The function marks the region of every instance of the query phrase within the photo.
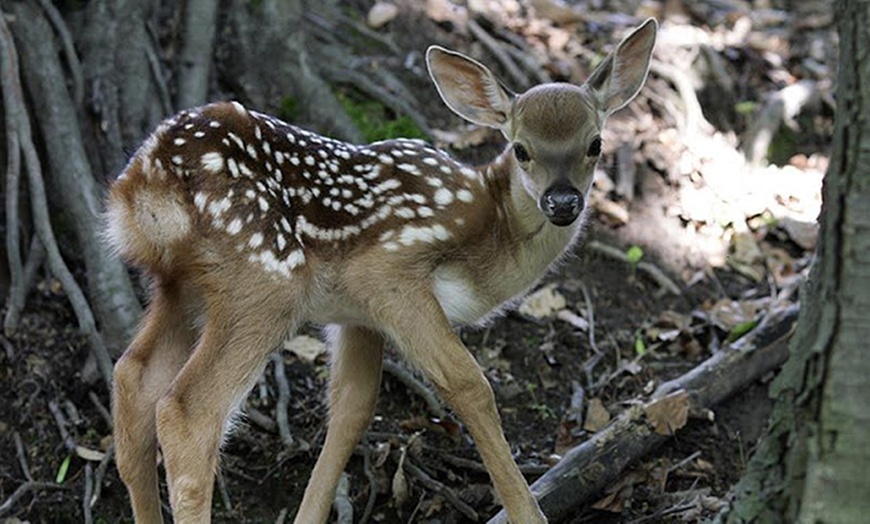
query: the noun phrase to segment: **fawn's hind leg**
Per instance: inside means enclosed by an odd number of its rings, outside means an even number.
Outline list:
[[[169,389],[157,404],[157,430],[164,463],[175,522],[194,523],[210,523],[214,476],[218,463],[221,440],[233,412],[241,403],[263,369],[268,356],[294,324],[287,316],[288,307],[276,303],[273,296],[264,296],[254,285],[237,290],[225,285],[207,296],[206,319],[201,338]],[[228,280],[216,277],[213,286],[220,286]]]
[[[113,398],[114,435],[117,467],[130,495],[136,522],[149,524],[162,522],[158,485],[157,454],[157,439],[155,415],[155,405],[169,388],[172,381],[185,362],[195,341],[195,334],[182,303],[180,286],[159,282],[155,287],[141,327],[133,341],[115,366],[114,375]]]

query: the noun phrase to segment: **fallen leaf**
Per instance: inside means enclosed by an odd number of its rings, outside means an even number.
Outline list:
[[[409,492],[408,483],[404,473],[403,466],[406,450],[402,449],[397,469],[392,479],[391,485],[392,493],[392,497],[396,507],[401,507],[408,500]]]
[[[383,27],[393,20],[399,14],[399,8],[392,3],[379,1],[372,6],[367,15],[366,20],[367,24],[374,29],[378,29]]]
[[[818,237],[819,226],[817,222],[809,222],[799,221],[789,217],[783,217],[778,223],[785,231],[793,241],[805,250],[810,251],[815,250]]]
[[[556,312],[556,317],[561,320],[570,324],[581,331],[588,331],[589,323],[586,319],[578,315],[569,309],[563,309]]]
[[[584,422],[583,429],[590,432],[596,432],[605,427],[609,422],[611,417],[600,398],[591,398],[588,403],[587,413]]]
[[[105,453],[101,451],[90,449],[79,445],[75,447],[76,454],[81,458],[88,461],[94,462],[98,462],[102,461],[105,456]]]
[[[656,433],[663,435],[672,435],[678,430],[685,426],[688,418],[689,408],[689,394],[684,390],[678,390],[662,398],[656,400],[644,406],[644,411],[649,422],[653,427]]]
[[[453,29],[461,34],[465,34],[467,30],[468,16],[468,12],[466,8],[458,5],[448,0],[427,0],[425,6],[425,13],[428,18],[435,22],[440,23],[449,22],[454,26]]]
[[[566,299],[556,289],[555,284],[550,284],[525,297],[519,307],[518,312],[523,315],[537,319],[541,319],[552,315],[556,312],[566,307]]]
[[[285,340],[282,348],[296,355],[302,360],[308,362],[313,362],[319,356],[326,352],[326,345],[321,341],[315,338],[303,335],[299,335],[289,340]]]
[[[592,508],[619,514],[622,510],[625,502],[630,498],[633,493],[633,487],[645,481],[648,475],[645,472],[638,470],[632,470],[625,474],[615,483],[605,489],[606,495],[593,504]]]

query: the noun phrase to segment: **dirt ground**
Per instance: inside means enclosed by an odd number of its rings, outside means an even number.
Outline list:
[[[770,298],[805,276],[812,250],[775,210],[807,203],[789,193],[771,196],[770,214],[738,209],[741,225],[722,226],[698,216],[707,210],[702,197],[717,182],[696,170],[673,173],[666,148],[667,115],[650,109],[656,99],[645,97],[614,120],[599,168],[616,179],[618,144],[633,136],[638,171],[630,199],[616,191],[606,176],[597,183],[585,239],[561,267],[544,279],[565,301],[553,312],[539,316],[511,312],[482,329],[465,329],[460,333],[493,384],[508,442],[531,483],[573,445],[580,443],[633,402],[645,399],[658,384],[688,372],[764,316]],[[128,498],[111,459],[111,426],[107,417],[108,393],[102,384],[86,384],[79,378],[88,350],[58,283],[45,275],[28,301],[20,330],[0,343],[0,505],[28,479],[52,484],[29,492],[0,512],[1,524],[83,522],[85,498],[96,501],[90,509],[94,522],[132,522]],[[472,523],[450,499],[454,494],[484,522],[499,509],[478,454],[459,420],[438,420],[423,398],[390,372],[385,374],[375,420],[347,469],[355,523],[372,503],[369,522]],[[691,419],[668,443],[631,466],[599,501],[568,519],[572,523],[694,522],[714,515],[744,467],[762,433],[771,404],[765,392],[769,376],[715,407],[713,420]],[[247,410],[266,417],[246,416],[225,445],[213,506],[215,522],[285,522],[293,517],[325,434],[328,357],[320,353],[311,360],[291,351],[280,352],[290,390],[288,418],[295,444],[285,445],[274,425],[278,385],[273,361],[248,398]],[[830,123],[830,110],[822,108],[809,115],[815,126],[791,151],[788,185],[805,173],[823,171],[828,136],[816,130]],[[601,245],[623,254],[635,252],[678,286],[678,294],[664,292],[660,283],[637,265],[618,260]],[[476,151],[458,150],[456,155],[481,161],[500,147],[487,137]],[[746,54],[732,59],[731,66],[744,73],[755,67]],[[422,473],[397,475],[402,460],[412,463]],[[100,478],[99,493],[85,493],[85,479]],[[762,95],[749,86],[743,95],[757,101]],[[655,125],[629,125],[630,120],[655,119]],[[759,250],[747,262],[743,246]]]

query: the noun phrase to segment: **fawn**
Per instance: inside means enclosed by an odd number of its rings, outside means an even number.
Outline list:
[[[404,358],[421,370],[468,428],[512,523],[546,522],[544,516],[513,459],[502,430],[491,386],[451,325],[479,323],[527,292],[578,238],[601,142],[600,131],[607,115],[629,103],[645,82],[657,26],[651,18],[626,37],[581,86],[564,83],[543,84],[517,95],[505,89],[486,67],[463,55],[433,45],[426,54],[430,75],[447,107],[471,122],[500,129],[510,145],[491,164],[471,169],[419,141],[399,139],[358,146],[322,137],[233,103],[217,103],[182,112],[162,123],[137,152],[108,195],[107,236],[118,253],[154,276],[149,305],[138,334],[115,367],[113,411],[118,470],[129,491],[137,523],[162,522],[157,469],[158,443],[163,457],[174,519],[183,523],[209,522],[214,478],[222,439],[235,413],[280,341],[304,322],[324,324],[331,349],[328,431],[295,521],[320,524],[328,518],[337,483],[354,447],[372,419],[378,393],[385,347],[390,341]]]

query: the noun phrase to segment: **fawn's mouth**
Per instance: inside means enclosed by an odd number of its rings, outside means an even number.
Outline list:
[[[581,192],[569,184],[561,184],[553,185],[544,192],[540,199],[539,205],[547,218],[552,224],[562,227],[572,224],[578,217],[582,211],[585,205],[584,198]]]

